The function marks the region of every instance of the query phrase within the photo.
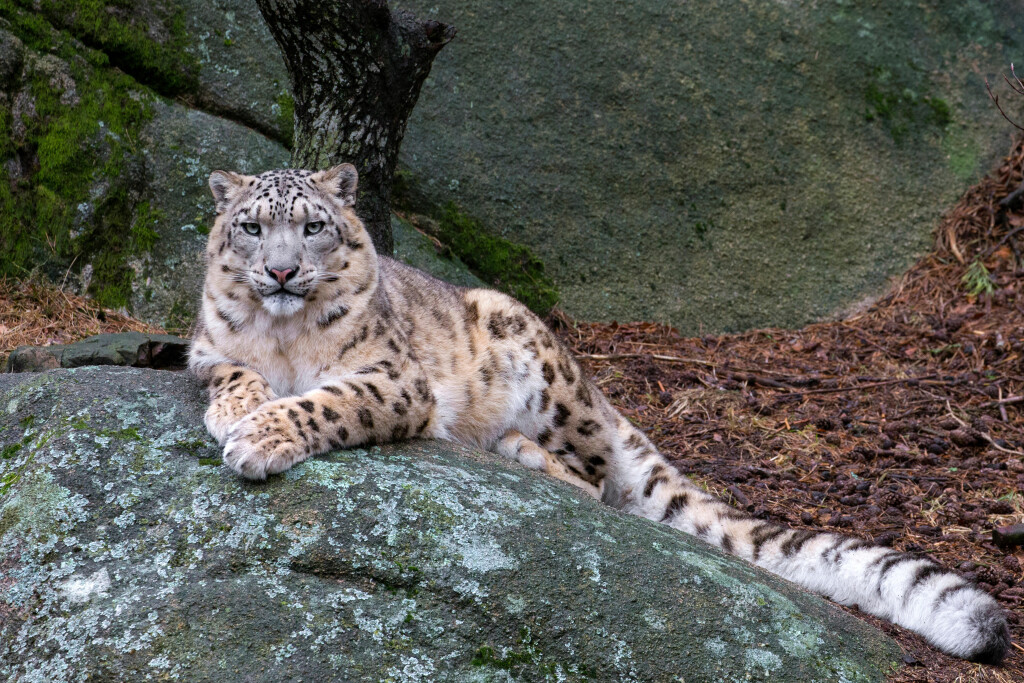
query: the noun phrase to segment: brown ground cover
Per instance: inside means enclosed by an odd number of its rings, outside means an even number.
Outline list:
[[[1009,612],[1014,641],[1024,643],[1024,547],[999,548],[992,541],[993,527],[1024,522],[1024,269],[1020,250],[1024,244],[1024,202],[1021,173],[1024,150],[1019,143],[998,170],[971,189],[945,218],[937,232],[935,251],[907,272],[888,294],[861,315],[795,330],[767,329],[732,335],[685,338],[669,327],[649,323],[561,325],[563,339],[587,362],[598,383],[622,412],[639,425],[682,470],[739,508],[798,527],[842,531],[908,551],[926,551],[994,594]],[[946,657],[903,629],[866,617],[900,642],[908,663],[894,681],[1024,681],[1024,649],[1015,644],[1003,668],[983,667]]]
[[[124,314],[104,309],[91,300],[37,279],[22,281],[0,278],[0,372],[10,352],[22,345],[45,345],[70,343],[95,334],[134,331],[159,334],[162,330]]]
[[[911,551],[924,550],[991,590],[1008,610],[1015,642],[1024,642],[1024,548],[998,548],[992,541],[992,528],[1024,521],[1024,264],[1024,194],[1021,173],[1024,149],[1019,143],[1000,167],[964,196],[938,229],[935,248],[870,309],[847,319],[794,330],[758,330],[736,335],[685,338],[669,327],[653,324],[567,324],[564,315],[551,319],[620,410],[642,427],[685,472],[738,507],[797,527],[834,529]],[[103,310],[89,300],[38,282],[0,281],[0,364],[18,344],[66,343],[100,332],[160,330],[119,313]],[[1024,681],[1024,650],[1016,644],[1003,668],[982,667],[943,656],[910,633],[870,617],[864,617],[895,637],[905,650],[907,664],[894,678],[894,682]]]

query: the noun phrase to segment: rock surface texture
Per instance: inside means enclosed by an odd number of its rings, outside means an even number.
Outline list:
[[[583,319],[662,320],[690,333],[738,330],[767,325],[795,326],[836,314],[878,293],[925,249],[940,213],[1005,150],[1008,128],[984,95],[983,78],[997,76],[1024,47],[1024,21],[1011,0],[871,3],[859,0],[832,0],[809,4],[767,0],[691,3],[644,0],[627,6],[593,0],[497,0],[472,7],[454,1],[399,0],[391,4],[458,27],[458,37],[438,55],[410,122],[401,157],[413,194],[439,207],[454,206],[489,232],[530,248],[553,277],[566,312]],[[59,282],[73,262],[84,287],[106,305],[130,308],[151,322],[185,330],[195,309],[198,279],[181,275],[197,266],[197,233],[210,220],[203,179],[215,165],[251,170],[283,165],[292,136],[293,107],[282,57],[252,0],[89,0],[0,0],[0,159],[15,191],[8,197],[0,186],[0,205],[9,217],[27,211],[26,224],[52,226],[17,243],[19,266],[33,267],[54,251],[62,257],[50,267]],[[89,46],[44,37],[47,20]],[[83,147],[67,158],[68,136]]]
[[[872,628],[808,594],[662,526],[611,511],[559,483],[444,442],[415,442],[317,457],[262,485],[238,480],[223,467],[202,426],[203,391],[185,374],[138,369],[84,368],[0,377],[0,679],[21,681],[160,680],[219,681],[346,680],[412,681],[523,680],[880,681],[899,653],[893,643]]]
[[[566,311],[582,319],[668,321],[687,333],[740,330],[769,325],[798,326],[831,314],[878,291],[923,252],[943,210],[1008,148],[1009,128],[985,96],[983,76],[1002,85],[999,75],[1024,49],[1024,22],[1017,2],[828,0],[812,3],[748,0],[610,3],[600,0],[499,0],[470,6],[456,0],[399,0],[400,6],[457,26],[459,35],[437,58],[409,125],[401,156],[406,166],[436,201],[453,200],[491,229],[534,250],[554,277]]]
[[[71,344],[55,344],[47,346],[20,346],[10,354],[5,365],[5,372],[40,372],[57,368],[74,368],[86,366],[124,366],[183,369],[186,364],[190,341],[186,339],[170,335],[125,332],[96,335]]]

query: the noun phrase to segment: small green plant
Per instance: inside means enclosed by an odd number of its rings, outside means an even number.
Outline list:
[[[275,99],[280,111],[277,116],[279,125],[285,138],[284,142],[287,147],[293,146],[294,130],[294,116],[295,102],[290,92],[284,91]]]
[[[961,279],[961,283],[969,295],[974,296],[978,296],[982,294],[991,295],[994,291],[994,286],[989,271],[986,267],[979,259],[975,259],[968,267]]]

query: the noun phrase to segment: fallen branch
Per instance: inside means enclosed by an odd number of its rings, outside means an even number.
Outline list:
[[[860,384],[844,387],[818,389],[784,394],[778,398],[802,397],[807,395],[837,393],[887,386],[906,383],[917,383],[927,381],[932,384],[949,384],[943,380],[933,381],[936,375],[928,375],[923,377],[907,378]]]
[[[712,362],[700,359],[679,357],[653,354],[627,353],[625,354],[580,354],[576,357],[592,360],[598,360],[611,361],[625,359],[631,359],[649,357],[653,359],[666,362],[689,363],[701,365],[716,368],[719,366]]]
[[[996,443],[994,439],[988,434],[984,432],[978,431],[980,438],[986,442],[992,447],[998,451],[1017,456],[1024,457],[1024,452],[1005,448]],[[947,399],[946,404],[948,414],[964,428],[970,428],[968,424],[956,416],[953,412],[949,401]]]

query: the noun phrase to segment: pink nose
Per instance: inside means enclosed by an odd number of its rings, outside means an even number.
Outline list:
[[[281,270],[274,269],[272,268],[267,268],[270,272],[277,280],[282,285],[286,283],[292,277],[296,270],[292,268]]]

